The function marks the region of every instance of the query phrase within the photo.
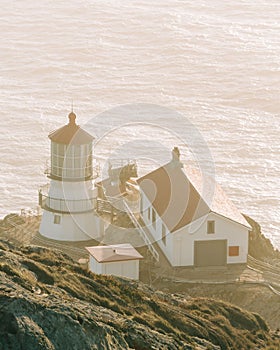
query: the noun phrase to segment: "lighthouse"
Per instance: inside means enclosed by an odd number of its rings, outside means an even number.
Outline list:
[[[39,189],[39,203],[43,210],[42,218],[39,230],[40,234],[44,237],[61,241],[84,241],[100,237],[103,233],[103,228],[102,221],[96,213],[96,207],[97,189],[93,187],[93,179],[97,177],[97,172],[94,171],[93,162],[93,136],[76,124],[76,115],[72,112],[68,116],[69,120],[68,124],[49,134],[49,138],[51,141],[51,158],[50,167],[45,171],[51,183]]]

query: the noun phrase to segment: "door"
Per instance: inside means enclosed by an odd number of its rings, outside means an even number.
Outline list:
[[[194,265],[197,267],[218,266],[222,266],[226,265],[227,261],[227,240],[209,240],[205,241],[194,241]]]

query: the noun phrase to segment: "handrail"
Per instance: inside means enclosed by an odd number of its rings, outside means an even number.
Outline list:
[[[114,158],[116,159],[111,159],[109,163],[109,165],[111,165],[113,169],[117,167],[121,167],[127,165],[137,165],[136,159],[128,159],[118,158]]]
[[[45,165],[44,174],[48,176],[50,178],[61,178],[66,181],[71,180],[79,180],[90,179],[94,179],[98,178],[101,170],[100,164],[97,162],[88,167],[84,166],[80,168],[74,167],[66,167],[63,163],[63,167],[58,165],[54,166],[50,160],[48,160]],[[71,174],[72,173],[76,171],[80,170],[79,175],[75,176],[71,175],[70,177],[63,173],[67,170],[69,170]],[[53,171],[55,168],[60,170],[59,174]],[[86,170],[89,171],[89,174],[86,174]]]
[[[123,199],[121,198],[110,197],[106,197],[106,198],[107,199],[97,198],[97,206],[96,204],[97,211],[102,212],[112,213],[117,212],[123,212],[124,208],[123,207]]]
[[[131,210],[129,206],[124,199],[123,203],[127,213],[135,226],[137,229],[141,237],[144,241],[152,255],[154,259],[158,262],[159,262],[159,255],[158,253],[152,244],[149,238],[146,233],[141,226],[136,218],[134,214]]]
[[[95,167],[94,166],[88,174],[84,173],[84,168],[73,168],[57,167],[55,168],[62,170],[58,173],[53,171],[53,167],[49,167],[45,168],[44,173],[48,177],[52,179],[61,179],[65,181],[79,181],[77,180],[83,181],[89,179],[94,179],[98,178],[99,174],[99,168]],[[73,176],[77,170],[81,170],[83,171],[78,174],[80,175]],[[67,173],[67,170],[71,170],[69,171]],[[65,175],[65,171],[66,169],[66,173]],[[68,175],[71,174],[71,176]]]
[[[96,199],[95,197],[83,199],[65,199],[55,198],[48,195],[46,195],[39,191],[39,204],[42,208],[50,211],[54,211],[64,213],[78,213],[82,212],[91,211],[95,209],[96,205]]]

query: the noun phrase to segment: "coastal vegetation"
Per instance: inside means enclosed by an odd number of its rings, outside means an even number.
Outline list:
[[[23,349],[27,350],[54,349],[135,349],[139,350],[148,349],[253,349],[278,349],[279,339],[277,332],[272,333],[264,319],[255,313],[251,313],[225,302],[206,298],[194,298],[181,294],[170,294],[155,290],[142,283],[113,277],[96,275],[84,270],[68,256],[56,250],[34,246],[19,246],[3,240],[0,243],[0,349]]]

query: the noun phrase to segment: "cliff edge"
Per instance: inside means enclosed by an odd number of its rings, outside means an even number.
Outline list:
[[[280,261],[280,251],[273,246],[270,240],[263,235],[261,231],[261,226],[254,220],[250,217],[246,215],[243,214],[243,215],[252,228],[249,235],[249,255],[257,259],[264,260],[270,260],[279,259]]]
[[[279,339],[277,335],[270,332],[266,323],[258,314],[250,313],[227,303],[206,298],[193,298],[180,295],[174,295],[156,291],[141,283],[104,276],[99,276],[83,270],[67,256],[57,251],[35,246],[20,247],[5,241],[0,241],[0,349],[50,350],[57,349],[69,350],[106,349],[202,349],[232,349],[278,349]]]

